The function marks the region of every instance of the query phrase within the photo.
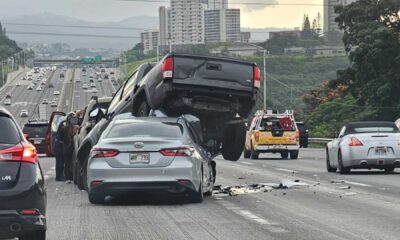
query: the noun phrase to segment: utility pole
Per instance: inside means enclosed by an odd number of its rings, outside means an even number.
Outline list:
[[[267,99],[266,90],[267,92],[266,85],[267,81],[266,80],[266,49],[264,49],[263,52],[263,82],[264,80],[263,87],[263,97],[264,109],[266,112],[267,108]]]

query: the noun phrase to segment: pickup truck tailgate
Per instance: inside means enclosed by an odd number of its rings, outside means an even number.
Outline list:
[[[176,84],[192,85],[201,87],[202,86],[208,87],[229,89],[241,91],[252,92],[253,90],[253,64],[247,62],[235,61],[235,60],[196,56],[174,55],[174,78],[173,83]]]

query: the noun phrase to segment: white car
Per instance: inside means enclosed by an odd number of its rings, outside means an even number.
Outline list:
[[[30,85],[27,87],[27,90],[33,90],[34,86]]]
[[[91,92],[96,93],[98,92],[97,88],[93,88]]]
[[[42,87],[40,86],[35,89],[38,91],[42,91]]]
[[[102,82],[102,78],[98,78],[98,80],[97,78],[98,82]]]
[[[18,82],[17,81],[16,86],[21,86],[21,84],[22,83]]]
[[[343,126],[337,138],[327,144],[326,151],[326,166],[328,172],[334,172],[338,169],[341,174],[350,173],[351,169],[380,169],[390,173],[396,168],[400,168],[400,129],[392,122],[354,122]]]
[[[4,105],[7,105],[5,106],[10,105],[11,105],[11,99],[7,98],[4,100]]]
[[[60,91],[54,91],[53,94],[56,95],[60,95]]]
[[[92,88],[96,88],[96,84],[95,83],[91,83],[90,86]]]
[[[48,104],[48,100],[47,99],[43,99],[42,104]]]
[[[55,101],[51,101],[50,104],[51,107],[57,107],[57,102]]]
[[[24,117],[24,118],[29,116],[28,111],[26,110],[22,110],[20,113],[20,117]]]
[[[88,89],[88,85],[87,84],[83,84],[82,87],[82,89]]]

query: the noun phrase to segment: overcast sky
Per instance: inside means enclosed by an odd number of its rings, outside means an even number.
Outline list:
[[[157,7],[163,5],[168,5],[168,3],[132,2],[113,0],[0,0],[0,19],[6,17],[12,17],[20,15],[27,15],[38,14],[48,12],[59,15],[63,15],[96,22],[112,21],[116,21],[135,16],[158,16]],[[323,13],[323,6],[276,6],[242,5],[230,4],[230,7],[240,8],[242,16],[241,24],[243,28],[284,27],[300,27],[304,14],[309,14],[313,19],[319,12]],[[249,2],[256,2],[269,3],[273,2],[284,3],[309,3],[322,4],[323,0],[230,0],[230,3]]]

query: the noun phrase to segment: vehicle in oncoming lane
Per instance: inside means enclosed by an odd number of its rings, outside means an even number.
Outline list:
[[[6,98],[3,103],[3,104],[7,106],[10,105],[11,105],[11,99],[10,98]]]
[[[29,115],[28,110],[24,109],[22,111],[21,109],[20,116],[21,117],[28,117]]]
[[[35,147],[30,143],[26,139],[15,120],[8,111],[0,107],[0,204],[0,239],[17,237],[21,240],[46,240],[46,190],[44,182],[44,178],[37,158],[37,153]]]
[[[327,144],[326,149],[326,166],[328,172],[334,172],[338,169],[341,174],[349,173],[353,169],[379,169],[391,172],[400,167],[400,132],[397,126],[392,122],[354,122],[343,126],[337,138]]]
[[[52,93],[55,95],[60,95],[60,91],[57,90]]]
[[[153,117],[136,118],[129,113],[125,113],[114,118],[102,135],[98,143],[92,148],[88,162],[87,181],[89,201],[94,204],[102,204],[106,196],[116,196],[133,192],[149,191],[156,193],[181,193],[186,195],[191,202],[203,202],[203,195],[212,195],[215,178],[215,163],[208,157],[208,153],[199,145],[201,141],[197,131],[189,124],[195,118],[191,116],[175,118]]]

